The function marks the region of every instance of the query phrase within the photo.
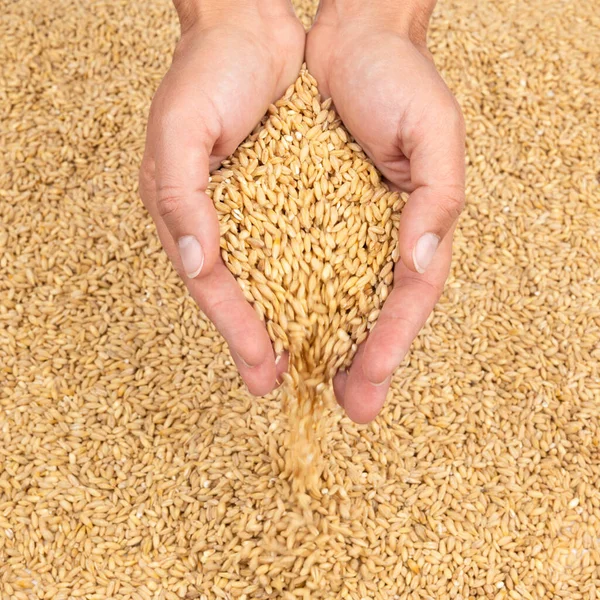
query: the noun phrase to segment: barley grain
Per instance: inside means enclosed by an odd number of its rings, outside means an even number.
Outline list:
[[[0,250],[0,598],[86,599],[179,598],[213,600],[216,588],[232,599],[331,598],[382,600],[512,598],[587,600],[599,597],[600,445],[599,171],[598,18],[596,4],[537,0],[440,1],[429,38],[430,49],[467,115],[468,206],[456,236],[453,269],[444,296],[393,383],[391,397],[376,423],[358,428],[333,410],[321,488],[297,503],[288,480],[280,398],[249,399],[221,339],[193,304],[165,257],[134,191],[150,97],[168,66],[179,26],[169,1],[95,3],[4,1],[0,23]],[[335,257],[336,226],[354,228],[344,210],[325,204],[322,223],[333,228],[321,264]],[[280,269],[266,279],[287,289],[299,257],[281,244]],[[324,147],[323,168],[302,174],[305,188],[322,179],[327,159],[338,176],[346,156]],[[248,161],[246,186],[261,204],[251,179],[270,176],[259,160]],[[302,146],[304,129],[285,131],[287,114],[278,114],[284,143]],[[371,198],[365,205],[383,228],[393,213]],[[240,238],[275,236],[280,225],[269,220]],[[273,177],[289,186],[292,167],[281,162]],[[331,104],[324,103],[324,124],[336,121]],[[223,173],[221,195],[238,183]],[[265,200],[279,207],[278,196],[264,189]],[[355,178],[346,167],[339,182]]]
[[[267,317],[266,325],[277,355],[286,350],[290,353],[290,377],[285,402],[291,429],[291,442],[286,458],[292,462],[297,484],[318,486],[321,468],[319,443],[314,439],[323,434],[323,399],[316,389],[325,390],[337,370],[349,366],[359,344],[366,338],[392,283],[393,254],[397,256],[397,228],[401,205],[399,195],[389,191],[366,156],[345,130],[329,101],[321,103],[316,82],[304,68],[297,80],[268,112],[267,116],[252,134],[212,177],[207,190],[218,212],[222,230],[229,232],[221,241],[222,259],[234,275],[243,278],[245,292],[255,306],[260,317]],[[339,156],[336,173],[323,172],[321,159],[331,154]],[[282,249],[290,248],[296,259],[288,269],[277,263]],[[272,281],[280,270],[286,271],[288,290]],[[285,150],[280,150],[276,144],[281,130],[289,131]],[[251,163],[265,167],[265,173],[247,170]],[[320,173],[310,183],[300,173]],[[225,176],[238,183],[223,187],[221,182]],[[372,210],[367,202],[381,202],[381,210]],[[253,202],[256,188],[262,191],[260,202]],[[241,235],[249,230],[257,231],[257,238]],[[338,342],[321,343],[336,335]],[[330,211],[333,204],[336,212],[333,224]],[[274,229],[265,230],[264,224],[270,221]],[[345,220],[337,222],[337,213],[343,214]],[[362,261],[356,260],[360,248]]]

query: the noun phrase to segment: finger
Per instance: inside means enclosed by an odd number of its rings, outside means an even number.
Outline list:
[[[379,384],[374,384],[365,377],[365,368],[368,358],[365,354],[365,343],[359,349],[349,370],[343,391],[343,406],[349,418],[356,423],[363,424],[370,422],[376,417],[385,402],[389,388],[391,377],[387,378]]]
[[[188,288],[200,307],[227,341],[234,361],[250,392],[261,397],[275,389],[277,375],[273,348],[264,324],[244,296],[237,282],[223,263],[219,261],[210,273],[202,278],[189,280]]]
[[[333,384],[334,394],[337,402],[343,409],[344,403],[345,390],[348,376],[346,372],[340,370],[335,376],[333,380]]]
[[[413,273],[402,263],[396,264],[394,288],[385,303],[375,326],[364,344],[364,374],[366,379],[374,384],[379,384],[388,380],[404,359],[413,341],[426,322],[442,292],[449,271],[452,249],[452,231],[444,239],[427,274],[422,275]]]
[[[424,273],[430,266],[441,242],[456,222],[464,206],[465,165],[464,160],[464,123],[458,106],[453,99],[446,101],[447,108],[436,111],[432,106],[415,127],[407,126],[400,136],[405,136],[400,143],[402,152],[409,158],[411,179],[415,187],[403,210],[399,228],[399,246],[403,262],[413,272]]]
[[[212,201],[206,193],[209,174],[209,160],[212,148],[220,133],[220,127],[210,124],[212,107],[208,106],[199,114],[206,114],[206,122],[190,122],[186,115],[188,111],[181,108],[164,108],[151,117],[148,138],[148,151],[153,157],[153,175],[155,187],[154,207],[147,206],[155,220],[164,223],[176,245],[185,277],[192,279],[209,273],[217,260],[219,253],[219,223]]]
[[[246,300],[240,287],[219,257],[212,271],[204,277],[184,280],[191,296],[225,339],[230,349],[232,357],[243,379],[251,393],[258,396],[266,395],[275,388],[277,373],[273,348],[264,323]],[[158,221],[157,229],[160,240],[168,255],[176,253],[173,241],[164,223]],[[282,359],[280,369],[287,368],[287,359]],[[181,267],[179,259],[176,255],[175,266],[179,271]]]

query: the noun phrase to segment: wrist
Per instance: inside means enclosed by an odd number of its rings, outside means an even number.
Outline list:
[[[321,0],[317,19],[317,23],[338,27],[356,22],[372,24],[387,30],[392,30],[411,39],[416,45],[425,45],[429,21],[437,0],[378,0],[374,2],[367,2],[363,0]]]
[[[172,0],[179,18],[182,33],[198,25],[202,28],[208,28],[221,25],[228,22],[235,22],[239,25],[247,20],[250,22],[258,17],[263,20],[276,19],[285,16],[296,17],[290,0]]]

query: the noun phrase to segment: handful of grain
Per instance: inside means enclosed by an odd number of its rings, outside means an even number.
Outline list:
[[[288,455],[290,474],[318,476],[318,429],[323,420],[323,395],[329,393],[331,380],[337,371],[349,367],[359,344],[366,339],[393,282],[393,265],[398,258],[397,227],[402,203],[397,193],[388,190],[376,169],[343,126],[329,99],[321,103],[315,79],[303,68],[297,81],[270,110],[258,127],[211,178],[208,189],[220,218],[222,258],[265,323],[277,355],[286,350],[290,353],[289,371],[285,376],[285,407],[290,420],[292,437]]]

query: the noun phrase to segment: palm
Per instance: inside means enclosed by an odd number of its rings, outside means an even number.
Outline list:
[[[419,122],[425,117],[431,118],[432,98],[438,99],[440,90],[449,104],[453,102],[452,95],[437,72],[431,60],[406,39],[392,32],[360,34],[360,38],[342,46],[334,46],[328,32],[316,26],[309,34],[307,53],[308,67],[317,79],[324,95],[331,96],[343,121],[389,182],[403,191],[410,192],[415,188],[411,179],[410,162],[402,149],[417,143],[413,138],[419,135]]]
[[[186,123],[182,145],[207,137],[214,141],[210,150],[210,170],[217,167],[223,159],[231,154],[264,115],[270,103],[283,94],[287,86],[296,76],[297,65],[303,52],[303,43],[290,43],[290,51],[297,56],[288,62],[282,73],[275,73],[271,66],[272,59],[268,50],[254,38],[229,29],[214,30],[191,40],[191,47],[175,57],[172,68],[163,80],[153,102],[153,112],[172,114],[174,119],[185,115]]]

